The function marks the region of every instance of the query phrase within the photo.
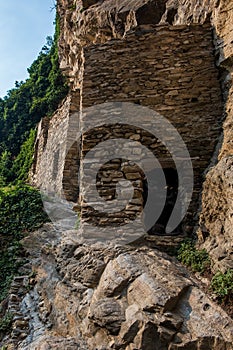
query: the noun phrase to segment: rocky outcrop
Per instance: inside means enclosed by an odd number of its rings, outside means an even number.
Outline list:
[[[69,77],[71,89],[75,90],[81,87],[84,63],[83,48],[97,43],[102,44],[112,39],[121,39],[138,26],[145,25],[169,24],[174,26],[179,25],[203,24],[209,20],[213,28],[213,43],[215,47],[216,64],[219,69],[223,98],[225,106],[225,122],[223,128],[223,137],[220,141],[211,163],[212,168],[206,179],[202,199],[202,205],[200,221],[198,232],[200,246],[206,247],[213,259],[213,270],[219,268],[223,270],[231,266],[231,247],[229,241],[233,240],[233,232],[230,228],[232,207],[228,189],[232,186],[228,175],[227,175],[233,153],[232,138],[233,111],[232,104],[232,58],[233,12],[231,0],[206,0],[202,1],[188,0],[133,0],[117,1],[113,0],[97,1],[71,1],[59,0],[58,5],[58,12],[60,16],[61,34],[59,43],[61,63],[61,67]],[[224,213],[220,203],[224,203],[224,210],[228,217],[223,219]],[[219,222],[221,222],[221,230],[219,230]],[[221,250],[221,257],[217,256]],[[221,231],[221,235],[216,233]]]
[[[213,262],[212,267],[215,272],[218,269],[224,271],[228,268],[233,268],[232,257],[232,247],[233,233],[232,226],[233,222],[232,215],[233,208],[232,199],[232,180],[233,130],[232,78],[233,50],[232,44],[233,30],[233,9],[231,0],[221,1],[200,1],[187,0],[183,1],[169,0],[166,4],[167,9],[162,19],[164,21],[168,20],[169,16],[169,12],[173,14],[173,25],[188,23],[203,23],[209,17],[214,28],[214,34],[213,41],[215,46],[216,56],[216,63],[220,70],[222,85],[222,92],[225,105],[225,121],[223,127],[223,137],[220,141],[212,162],[210,171],[207,175],[203,186],[202,203],[202,207],[198,232],[199,242],[199,247],[205,247],[210,254]]]
[[[158,250],[145,247],[143,240],[130,246],[95,243],[85,240],[79,236],[77,231],[66,231],[62,233],[48,225],[24,239],[24,246],[30,256],[32,267],[36,272],[36,286],[32,285],[19,299],[12,297],[13,306],[20,318],[15,327],[22,336],[13,338],[6,337],[1,345],[8,344],[9,349],[33,350],[66,349],[105,350],[103,349],[148,350],[203,349],[208,350],[231,349],[233,337],[233,321],[202,289],[208,289],[208,284],[204,286],[173,258]],[[232,94],[231,81],[232,55],[231,43],[232,31],[232,18],[231,1],[212,0],[208,1],[180,0],[125,0],[121,1],[109,0],[102,1],[90,0],[58,0],[58,11],[60,18],[61,34],[59,43],[61,66],[69,77],[71,91],[79,94],[82,84],[84,65],[84,47],[91,53],[91,44],[104,44],[113,39],[122,39],[136,27],[161,24],[165,26],[174,25],[202,24],[209,19],[214,28],[213,40],[216,50],[216,61],[220,69],[226,116],[223,141],[218,147],[211,164],[212,168],[207,175],[203,192],[199,233],[199,244],[208,250],[213,261],[213,270],[232,268],[232,200],[233,196],[232,189]],[[42,127],[44,143],[38,145],[38,150],[46,143],[52,147],[65,131],[69,135],[69,125],[62,129],[60,121],[53,126],[57,132],[54,138]],[[157,248],[167,244],[164,237],[160,242],[149,242]],[[68,160],[66,172],[69,178],[68,168],[73,155],[72,151]],[[78,98],[76,102],[79,109],[80,103]],[[60,152],[66,155],[65,148]],[[60,182],[65,181],[60,175]],[[16,283],[12,288],[19,288]],[[219,162],[216,166],[218,153]]]
[[[221,61],[231,56],[232,16],[231,0],[224,1],[214,0],[197,1],[193,0],[131,0],[117,1],[113,0],[97,1],[88,1],[76,0],[72,1],[60,0],[58,3],[58,11],[60,18],[61,32],[59,44],[60,48],[61,68],[64,69],[69,76],[74,88],[79,86],[80,69],[82,65],[82,47],[95,43],[103,43],[112,38],[122,38],[132,29],[139,25],[168,23],[173,25],[197,23],[202,24],[209,18],[215,28],[216,36],[216,47],[220,48]]]
[[[204,185],[202,200],[202,211],[200,219],[200,227],[198,231],[199,240],[199,244],[207,249],[213,261],[213,271],[219,270],[224,271],[229,268],[233,267],[232,259],[233,221],[233,210],[232,193],[233,179],[232,175],[233,167],[233,109],[232,98],[233,94],[232,79],[233,49],[232,45],[233,25],[233,10],[231,1],[220,1],[219,12],[215,12],[214,20],[216,32],[217,63],[222,70],[222,86],[223,96],[225,103],[225,111],[226,119],[223,126],[223,138],[220,142],[219,155],[217,150],[218,160],[217,165],[213,166],[207,175]]]
[[[231,85],[232,81],[232,73],[225,73],[224,87],[224,91],[226,119],[223,128],[223,137],[219,148],[218,161],[217,165],[213,166],[208,173],[204,185],[202,199],[202,212],[200,218],[200,226],[198,231],[199,245],[205,247],[208,251],[213,261],[213,271],[220,270],[224,272],[227,268],[233,268],[232,258],[233,222],[233,201],[232,203],[233,179],[232,175],[233,169],[233,105],[232,103],[233,89]],[[228,70],[232,71],[231,60],[230,55],[225,63]]]
[[[62,0],[58,2],[58,12],[60,19],[61,33],[59,43],[61,67],[69,77],[72,88],[75,89],[80,88],[83,62],[82,48],[94,43],[103,43],[114,38],[123,38],[127,32],[138,25],[145,24],[158,24],[165,10],[165,0],[131,0],[117,1],[113,0],[103,1],[84,1],[80,0],[70,1]]]
[[[46,224],[43,228],[24,239],[23,244],[28,253],[36,276],[36,283],[18,304],[17,308],[27,321],[27,329],[24,340],[18,338],[16,342],[12,343],[12,339],[6,339],[2,344],[8,344],[8,348],[25,350],[74,349],[92,350],[97,349],[152,349],[203,349],[208,350],[231,349],[233,336],[233,323],[229,316],[203,292],[200,282],[189,274],[176,260],[163,253],[143,246],[139,248],[127,246],[106,245],[98,243],[92,244],[78,238],[78,231],[67,231],[62,234]]]
[[[233,268],[232,249],[232,244],[233,234],[232,230],[233,224],[233,156],[223,157],[219,162],[207,175],[203,190],[203,203],[202,212],[200,218],[199,243],[202,247],[206,248],[209,253],[212,260],[212,267],[214,271],[219,270],[223,272],[229,268]]]

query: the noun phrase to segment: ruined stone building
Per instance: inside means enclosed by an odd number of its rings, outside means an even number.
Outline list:
[[[164,117],[176,128],[186,145],[191,158],[194,174],[194,184],[191,204],[181,224],[172,230],[174,234],[185,232],[191,233],[197,224],[197,215],[205,172],[216,159],[216,148],[221,134],[229,89],[225,86],[229,77],[227,70],[231,55],[229,43],[230,37],[229,30],[221,30],[222,39],[217,32],[223,27],[221,8],[218,13],[213,12],[211,4],[195,11],[188,2],[180,7],[172,2],[160,1],[108,1],[59,1],[58,8],[62,33],[59,44],[60,48],[61,67],[70,80],[70,93],[59,109],[51,119],[44,118],[39,125],[33,169],[31,178],[33,183],[47,192],[62,196],[69,201],[81,203],[81,222],[101,226],[121,226],[134,218],[141,212],[147,199],[148,191],[147,177],[139,168],[136,163],[129,162],[121,157],[116,157],[103,165],[96,175],[96,183],[100,197],[108,202],[117,198],[116,185],[121,179],[129,180],[134,188],[133,197],[124,210],[109,213],[93,208],[91,200],[87,200],[89,187],[85,185],[82,171],[87,153],[102,142],[112,139],[124,139],[138,142],[152,152],[162,168],[165,176],[167,193],[164,209],[156,222],[150,226],[149,232],[155,234],[164,234],[176,201],[185,202],[185,194],[178,198],[178,191],[183,192],[172,153],[150,130],[158,126],[156,118],[147,123],[147,115],[152,111]],[[126,103],[140,111],[135,125],[116,118]],[[156,179],[157,169],[155,165],[148,170]],[[181,157],[179,165],[185,169],[187,160]],[[206,225],[202,224],[202,235],[208,235]],[[135,153],[140,154],[140,146],[135,144]],[[98,151],[88,163],[94,164]],[[179,152],[179,145],[175,144],[172,148]],[[116,123],[112,123],[110,115],[115,116]],[[181,204],[178,215],[183,217]],[[188,10],[193,15],[187,16]]]
[[[30,176],[31,182],[48,194],[44,201],[55,214],[68,217],[74,204],[80,211],[80,229],[58,227],[50,222],[25,236],[21,242],[26,264],[12,282],[8,298],[2,304],[7,311],[7,319],[2,319],[2,328],[9,328],[8,316],[12,315],[12,326],[0,347],[9,350],[115,350],[233,350],[232,293],[224,297],[224,303],[218,304],[217,295],[211,287],[212,274],[221,282],[221,291],[233,291],[222,283],[222,276],[233,269],[233,90],[232,86],[233,58],[233,0],[56,0],[60,26],[59,49],[60,65],[69,82],[69,94],[51,118],[44,117],[39,124],[33,164]],[[183,253],[189,258],[197,255],[195,274],[174,257],[174,248],[187,236],[197,232],[196,248],[208,250],[197,253],[189,243],[182,246]],[[196,270],[205,270],[204,276]]]

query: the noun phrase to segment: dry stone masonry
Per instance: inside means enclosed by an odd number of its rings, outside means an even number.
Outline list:
[[[191,205],[183,223],[172,233],[190,232],[198,222],[193,219],[197,212],[198,198],[202,191],[202,198],[198,234],[200,248],[206,248],[210,254],[213,272],[232,268],[233,181],[232,86],[232,55],[233,15],[232,0],[58,0],[58,9],[61,31],[59,45],[61,67],[69,78],[70,93],[52,118],[44,118],[39,125],[31,181],[50,195],[64,196],[68,201],[79,202],[76,207],[81,211],[81,230],[65,230],[48,223],[23,239],[22,243],[34,274],[33,280],[27,270],[13,280],[9,298],[0,306],[13,313],[13,331],[1,341],[0,346],[9,350],[58,350],[62,349],[99,350],[156,350],[200,349],[211,350],[232,350],[233,330],[232,318],[216,304],[215,296],[210,293],[210,282],[205,278],[191,274],[173,258],[166,255],[184,239],[181,235],[168,236],[163,234],[174,205],[180,185],[172,152],[154,137],[152,130],[159,114],[165,116],[179,132],[187,145],[194,167],[194,193]],[[147,198],[147,180],[140,166],[121,156],[104,163],[96,175],[96,183],[100,198],[108,204],[118,196],[118,182],[126,182],[125,191],[134,186],[133,196],[122,212],[104,213],[88,206],[86,199],[92,184],[84,182],[83,166],[87,165],[94,172],[95,159],[107,155],[109,148],[93,154],[88,164],[87,154],[97,146],[114,139],[113,145],[117,148],[122,138],[133,145],[132,149],[138,157],[143,156],[142,145],[158,158],[165,175],[167,191],[165,210],[150,233],[161,234],[145,236],[128,245],[89,241],[92,236],[98,240],[102,227],[111,235],[115,226],[124,235],[125,223],[134,219],[144,206]],[[69,226],[73,213],[70,203],[59,202],[55,208],[48,197],[46,204],[50,213]],[[148,129],[118,121],[123,106],[129,106],[133,109],[127,108],[144,126],[149,115],[155,116]],[[136,109],[145,113],[135,114]],[[153,169],[156,178],[158,169]]]
[[[202,175],[210,161],[218,139],[222,116],[221,92],[218,77],[218,72],[215,66],[211,39],[212,35],[210,25],[179,26],[140,26],[133,32],[127,34],[123,40],[111,40],[104,44],[91,45],[84,49],[85,60],[82,93],[82,106],[84,113],[82,122],[90,128],[93,121],[97,122],[96,118],[100,119],[103,124],[108,124],[108,113],[114,114],[114,110],[101,111],[94,119],[85,111],[88,107],[110,101],[130,102],[137,105],[146,106],[159,113],[170,121],[178,131],[187,145],[193,164],[195,175],[195,185],[192,205],[189,212],[194,213],[197,209],[197,200],[201,189]],[[85,158],[86,152],[92,149],[100,140],[105,140],[110,137],[127,138],[139,141],[154,153],[165,169],[174,168],[174,163],[167,151],[153,136],[146,133],[145,129],[153,129],[153,124],[147,124],[145,113],[142,109],[141,116],[142,130],[135,130],[118,126],[110,126],[107,138],[102,128],[93,131],[83,138],[83,152],[81,160]],[[130,175],[122,169],[122,163],[117,168],[115,160],[111,169],[121,174],[123,178],[130,179]],[[134,173],[132,180],[142,182],[143,178],[140,172],[130,169],[128,173]],[[113,191],[110,184],[107,192],[105,183],[105,197],[111,196]],[[85,185],[81,190],[84,198],[89,189]],[[194,221],[193,215],[190,214],[190,222]],[[180,144],[172,145],[179,150]],[[93,213],[89,217],[89,221],[94,217]],[[82,211],[88,216],[86,208]],[[141,206],[144,204],[141,194]],[[154,128],[158,128],[154,120]],[[140,209],[135,207],[136,212]],[[107,170],[111,170],[109,165]]]
[[[73,97],[69,96],[51,119],[46,118],[42,119],[39,125],[35,148],[34,160],[30,175],[32,184],[33,184],[42,189],[41,190],[50,194],[56,194],[58,197],[63,195],[69,200],[76,201],[78,196],[78,166],[79,160],[78,145],[74,142],[77,138],[77,133],[79,126],[79,121],[78,116],[74,117],[73,113],[79,109],[79,94],[73,94]]]
[[[89,106],[93,103],[98,103],[113,99],[111,89],[115,90],[120,101],[129,101],[161,110],[162,114],[174,122],[188,144],[191,155],[196,154],[199,159],[193,159],[195,174],[195,189],[192,204],[184,222],[186,230],[191,231],[195,225],[193,219],[196,212],[198,195],[201,191],[203,169],[216,164],[218,155],[221,163],[216,170],[216,178],[213,169],[207,177],[207,184],[204,189],[202,201],[203,213],[198,234],[201,245],[205,245],[216,262],[216,270],[220,267],[224,270],[229,266],[232,248],[229,244],[229,234],[232,242],[232,213],[232,207],[229,201],[229,171],[232,167],[231,159],[232,153],[232,33],[233,13],[231,0],[205,0],[201,2],[193,0],[170,0],[166,1],[148,0],[127,0],[123,1],[107,0],[103,1],[59,0],[58,7],[61,30],[59,43],[60,65],[69,79],[71,99],[76,106],[74,110],[79,112],[83,105]],[[41,146],[38,149],[37,164],[33,178],[36,185],[43,185],[46,190],[60,194],[65,191],[67,199],[76,200],[78,195],[83,204],[82,214],[84,220],[88,220],[88,211],[80,193],[80,187],[76,175],[80,167],[79,160],[82,152],[79,144],[73,146],[65,164],[67,149],[64,141],[64,151],[59,151],[59,173],[56,180],[53,180],[53,164],[56,164],[58,139],[54,130],[49,127],[49,138],[46,150],[52,149],[52,153],[47,152],[47,157]],[[147,58],[146,66],[156,66],[156,73],[159,78],[161,86],[152,80],[153,89],[162,87],[163,94],[150,92],[152,73],[144,84],[147,71],[143,72],[145,78],[123,82],[127,74],[132,73],[135,78],[136,72],[127,66],[127,60],[134,55],[126,51],[126,42],[135,53],[134,61],[139,69],[143,67],[140,60]],[[181,73],[181,68],[173,65],[183,59],[187,65],[190,56],[197,60],[192,62],[195,85],[191,88],[192,81],[185,81],[187,73],[189,79],[190,72],[186,69],[178,85],[175,75]],[[226,118],[224,125],[224,137],[213,155],[212,161],[208,164],[222,125],[221,116]],[[220,197],[224,197],[224,206],[228,214],[228,221],[222,220],[222,207],[213,203],[220,203]],[[60,118],[60,126],[65,116],[70,114],[68,103],[63,104],[64,116],[54,116],[55,120]],[[219,262],[215,252],[215,245],[220,247],[224,258]],[[222,114],[218,87],[217,78],[220,82],[223,100]],[[146,37],[159,43],[152,46],[140,39]],[[108,75],[111,59],[118,62],[111,71],[112,78]],[[141,210],[143,195],[135,190],[135,195],[139,196],[138,206]],[[114,79],[117,71],[123,79],[120,86]],[[105,49],[107,58],[99,68],[98,60],[103,60]],[[221,242],[216,238],[216,233],[221,231],[223,236]],[[147,54],[135,48],[145,45]],[[40,145],[44,144],[42,132],[38,137]],[[198,88],[203,92],[203,102],[198,95]],[[123,61],[129,69],[121,70]],[[204,89],[211,85],[212,94]],[[169,163],[165,166],[171,170],[174,164]],[[170,89],[170,75],[174,87]],[[105,82],[104,70],[109,80]],[[176,49],[180,51],[174,55],[172,51]],[[199,138],[206,133],[206,139]],[[190,126],[191,114],[194,118]],[[196,75],[201,76],[197,83]],[[118,55],[111,48],[118,50]],[[185,113],[186,108],[192,112]],[[214,68],[214,57],[217,68]],[[170,66],[165,68],[166,61]],[[182,114],[174,113],[174,109]],[[44,127],[45,138],[47,132]],[[115,192],[111,188],[111,195]],[[181,94],[182,83],[184,88]],[[216,184],[211,184],[213,179]],[[157,58],[153,60],[155,53]],[[98,57],[97,63],[94,57]],[[207,72],[212,69],[213,73]],[[220,170],[221,176],[217,175]]]
[[[120,225],[135,218],[142,209],[146,199],[145,174],[139,169],[117,158],[102,168],[98,181],[100,195],[108,201],[116,198],[116,184],[121,179],[129,179],[135,188],[133,200],[124,211],[108,215],[91,207],[86,201],[89,189],[82,181],[82,164],[88,151],[101,142],[115,138],[129,139],[139,142],[150,150],[159,161],[164,169],[168,187],[175,189],[171,195],[174,207],[178,188],[175,165],[172,156],[156,137],[148,132],[152,127],[151,121],[147,122],[143,110],[137,121],[141,125],[141,129],[130,125],[117,124],[108,126],[108,114],[114,115],[114,109],[104,111],[93,117],[94,106],[109,102],[124,102],[146,107],[165,117],[177,129],[187,146],[194,168],[194,189],[192,203],[185,221],[185,230],[191,232],[193,228],[194,214],[197,210],[202,181],[202,174],[209,164],[220,133],[222,114],[221,92],[214,60],[214,51],[212,41],[212,30],[210,24],[201,25],[184,26],[156,25],[141,25],[131,31],[122,39],[114,39],[102,44],[95,44],[84,47],[83,56],[82,77],[80,91],[72,92],[63,106],[52,119],[47,133],[43,127],[38,138],[38,145],[43,144],[44,150],[39,145],[36,157],[38,169],[34,171],[34,184],[41,185],[45,190],[59,194],[63,191],[68,200],[77,201],[78,193],[82,208],[81,213],[82,223],[87,222],[96,225]],[[152,231],[159,234],[164,233],[172,206],[171,202],[165,207],[165,211],[157,224]],[[81,142],[77,137],[80,130],[90,130],[82,136]],[[179,151],[180,144],[174,144],[173,148]],[[43,134],[48,134],[46,147]],[[88,224],[84,231],[89,234],[88,227],[94,232]],[[154,130],[159,128],[154,120]],[[135,148],[134,152],[140,154],[140,150]],[[80,183],[77,181],[80,168]],[[101,127],[93,128],[98,123]],[[90,163],[95,162],[96,155]]]

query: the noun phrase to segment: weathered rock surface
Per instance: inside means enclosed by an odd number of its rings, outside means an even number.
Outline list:
[[[13,282],[9,306],[14,314],[13,336],[4,339],[1,345],[8,344],[8,349],[35,350],[66,349],[105,350],[103,349],[148,350],[203,349],[207,350],[232,349],[233,335],[233,320],[204,293],[199,282],[187,272],[185,268],[164,253],[144,247],[104,245],[99,243],[91,244],[79,239],[76,231],[69,231],[62,233],[48,225],[24,239],[24,246],[28,252],[32,267],[37,273],[36,284],[25,289],[28,277]],[[60,54],[62,67],[67,73],[70,79],[72,89],[79,89],[83,66],[83,47],[95,43],[102,43],[113,38],[121,38],[132,29],[141,24],[155,24],[167,22],[174,25],[179,24],[204,23],[209,16],[215,30],[215,45],[218,65],[223,69],[222,84],[226,115],[223,143],[219,154],[219,163],[212,168],[207,176],[204,188],[199,232],[200,244],[208,250],[214,262],[213,268],[224,270],[232,265],[232,200],[233,196],[232,179],[233,150],[232,143],[232,92],[231,83],[232,57],[232,0],[224,0],[197,1],[191,0],[126,0],[122,1],[108,0],[103,1],[89,0],[58,0],[58,7],[61,23]],[[23,294],[19,297],[15,295],[23,288]]]
[[[233,45],[232,47],[233,29],[233,9],[231,0],[221,1],[200,1],[187,0],[183,1],[169,0],[166,4],[166,13],[162,16],[162,21],[168,20],[169,14],[173,14],[173,25],[188,23],[203,23],[209,16],[214,29],[214,43],[216,54],[216,64],[220,67],[223,99],[225,104],[225,121],[223,127],[223,138],[219,143],[218,148],[214,156],[212,167],[206,178],[204,185],[202,200],[202,211],[200,219],[199,236],[199,245],[206,248],[210,255],[213,261],[213,271],[218,269],[225,271],[228,267],[232,268],[232,243],[233,238],[232,219],[233,204],[232,199],[232,167],[233,143],[233,109],[232,98],[233,92],[232,83]],[[214,168],[213,165],[217,163],[217,156],[219,162]]]
[[[123,38],[127,32],[139,25],[146,24],[153,24],[168,23],[174,25],[198,23],[204,23],[209,17],[216,31],[216,47],[220,49],[220,62],[231,56],[232,21],[233,13],[231,0],[206,0],[202,1],[188,0],[130,0],[118,1],[114,0],[96,1],[86,1],[78,0],[70,1],[60,0],[58,3],[58,9],[61,21],[60,51],[61,63],[61,67],[66,70],[76,89],[79,86],[80,68],[82,64],[82,47],[94,43],[102,43],[113,38]]]
[[[232,44],[233,32],[233,14],[232,1],[218,1],[219,7],[213,11],[213,22],[215,26],[215,32],[216,36],[215,44],[217,56],[217,64],[222,68],[222,85],[223,99],[225,103],[225,112],[226,118],[223,127],[223,138],[219,144],[219,152],[217,149],[214,161],[217,162],[216,157],[218,156],[218,163],[208,173],[204,184],[202,200],[202,211],[200,219],[199,238],[199,244],[207,249],[213,261],[213,271],[219,270],[224,271],[228,268],[233,268],[233,251],[232,247],[233,235],[233,204],[232,200],[233,196],[233,179],[232,175],[233,167],[233,98],[232,75],[233,59],[233,48]]]
[[[127,31],[141,24],[158,24],[165,10],[165,0],[130,0],[118,1],[114,0],[100,1],[84,1],[80,0],[70,1],[68,5],[66,0],[62,0],[58,2],[58,12],[60,16],[61,34],[59,42],[60,48],[61,68],[65,70],[74,89],[79,88],[83,61],[82,52],[82,48],[93,43],[102,43],[113,38],[123,38]]]
[[[232,349],[233,331],[233,320],[203,292],[199,283],[195,278],[190,276],[186,269],[175,260],[164,253],[145,247],[114,246],[97,243],[91,245],[87,242],[81,242],[78,237],[77,231],[67,231],[62,234],[54,230],[48,225],[25,239],[24,244],[29,253],[34,246],[31,258],[33,269],[37,271],[36,284],[19,303],[19,309],[23,317],[27,319],[27,328],[24,340],[19,338],[8,340],[13,349],[30,350],[71,349],[128,349],[203,349],[207,350]]]
[[[233,234],[232,230],[233,224],[233,156],[229,156],[221,159],[217,165],[207,175],[203,191],[203,206],[200,221],[199,240],[202,244],[209,252],[213,262],[213,270],[222,270],[223,272],[228,268],[233,268]]]
[[[230,227],[230,218],[228,213],[227,227],[223,223],[221,234],[218,238],[216,232],[219,232],[219,222],[223,221],[224,214],[221,206],[215,204],[224,202],[224,212],[232,212],[232,203],[230,199],[230,192],[219,189],[223,186],[226,190],[231,185],[229,176],[225,174],[226,170],[224,164],[230,164],[233,153],[233,135],[232,76],[233,48],[232,44],[233,30],[233,15],[232,0],[206,0],[202,1],[190,0],[131,0],[117,1],[113,0],[97,1],[83,1],[79,0],[71,1],[60,0],[57,5],[61,20],[61,35],[59,44],[60,50],[61,66],[68,76],[73,90],[80,88],[84,62],[83,48],[94,43],[103,43],[113,38],[118,39],[124,38],[130,31],[139,25],[154,24],[188,25],[195,23],[203,24],[209,19],[213,27],[213,44],[215,48],[216,63],[220,70],[223,98],[225,105],[225,122],[223,126],[223,137],[219,144],[213,159],[211,171],[207,177],[202,200],[203,211],[201,217],[199,230],[200,244],[204,244],[214,260],[213,267],[224,270],[231,265],[231,247],[229,241],[233,240],[233,231]],[[217,255],[221,250],[223,258]],[[217,165],[218,159],[222,162]],[[210,188],[216,190],[211,192]],[[213,221],[212,216],[216,217]]]

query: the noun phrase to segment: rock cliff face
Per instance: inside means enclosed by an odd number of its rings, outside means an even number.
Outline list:
[[[205,279],[200,281],[166,253],[137,244],[124,246],[113,244],[91,243],[78,235],[78,231],[59,232],[49,224],[23,240],[31,264],[27,267],[36,271],[36,276],[30,277],[25,266],[25,275],[14,279],[7,308],[14,313],[12,334],[0,345],[8,345],[7,349],[36,350],[62,349],[105,350],[115,349],[136,350],[170,350],[181,349],[232,350],[233,332],[233,320],[204,292],[208,285]],[[155,25],[160,24],[165,33],[169,25],[181,34],[186,25],[213,25],[213,41],[224,103],[225,117],[222,137],[212,158],[203,187],[202,204],[198,234],[200,246],[208,250],[213,261],[212,270],[232,268],[233,180],[233,153],[232,136],[233,116],[232,59],[233,13],[231,0],[118,0],[58,0],[58,8],[61,30],[59,45],[61,66],[69,78],[71,94],[50,123],[51,129],[47,125],[41,126],[37,147],[43,153],[46,144],[51,146],[50,151],[44,155],[50,160],[51,153],[57,151],[52,146],[66,134],[69,143],[74,125],[69,113],[80,109],[80,101],[90,98],[89,81],[83,86],[85,50],[95,76],[95,61],[93,44],[99,44],[100,56],[103,63],[104,49],[111,51],[112,40],[115,46],[113,52],[117,55],[119,40],[133,33],[135,27],[142,26],[151,36]],[[77,155],[72,148],[66,159],[67,143],[61,151],[66,176],[64,181],[60,175],[59,190],[65,182],[65,189],[70,196],[70,161]],[[207,112],[211,110],[211,102],[216,100],[218,89],[209,97]],[[220,127],[223,121],[219,119],[216,128]],[[59,123],[60,114],[64,124]],[[205,40],[210,36],[209,31],[205,36]],[[200,40],[196,49],[200,50]],[[167,50],[172,46],[167,42]],[[98,95],[93,97],[97,103]],[[191,30],[189,26],[185,35]],[[51,176],[48,181],[54,182]],[[101,81],[104,85],[104,76]]]
[[[147,247],[105,245],[97,243],[91,245],[79,238],[76,231],[56,232],[49,224],[23,240],[23,244],[29,255],[33,270],[37,271],[37,275],[30,281],[31,289],[24,297],[17,299],[12,290],[11,300],[17,312],[14,318],[12,334],[5,341],[9,349],[34,350],[50,350],[81,349],[85,350],[136,349],[148,350],[203,349],[207,350],[232,349],[233,329],[233,320],[202,291],[202,283],[192,276],[174,259],[165,254]],[[16,289],[19,279],[13,283]]]
[[[141,1],[115,1],[111,0],[101,1],[64,1],[60,0],[58,8],[61,20],[60,54],[61,60],[61,66],[70,78],[71,86],[73,90],[81,88],[81,75],[83,64],[82,48],[98,43],[104,43],[111,39],[121,39],[131,30],[140,25],[156,24],[189,25],[195,23],[202,24],[209,20],[213,28],[213,41],[215,48],[215,58],[219,71],[225,110],[223,130],[223,136],[220,140],[210,165],[211,171],[207,173],[202,196],[202,206],[198,233],[200,245],[206,247],[214,261],[213,270],[220,269],[224,270],[232,265],[232,246],[230,242],[232,238],[232,203],[231,199],[232,183],[230,178],[232,170],[232,156],[233,152],[232,139],[233,110],[232,103],[232,62],[233,12],[231,0],[222,1],[218,0],[203,1],[187,0],[179,0],[157,1],[153,0]],[[220,263],[218,255],[221,250],[221,254]]]
[[[225,103],[225,114],[226,118],[223,127],[223,139],[221,139],[215,155],[218,159],[219,163],[215,165],[216,160],[213,160],[212,169],[207,175],[203,190],[202,201],[202,212],[200,218],[199,238],[200,246],[204,247],[208,250],[213,261],[213,270],[219,269],[223,271],[233,267],[232,258],[233,218],[232,193],[232,177],[233,165],[232,161],[233,149],[233,129],[232,80],[233,48],[232,44],[233,32],[233,10],[231,1],[194,1],[190,0],[186,1],[167,1],[166,7],[167,9],[163,17],[164,21],[169,11],[174,11],[175,15],[172,23],[176,24],[197,22],[202,24],[209,16],[214,27],[214,40],[216,52],[216,63],[220,69],[221,74],[223,98]]]
[[[58,9],[61,21],[60,53],[61,59],[61,67],[67,71],[72,81],[74,81],[74,86],[78,87],[78,80],[81,63],[81,48],[92,43],[102,43],[113,38],[123,38],[127,32],[139,25],[168,23],[173,25],[197,23],[202,24],[209,18],[215,29],[216,35],[216,46],[219,50],[219,61],[221,62],[231,57],[232,53],[232,5],[230,0],[223,1],[219,0],[206,0],[202,1],[188,0],[134,0],[117,1],[111,0],[86,2],[79,0],[70,1],[62,0],[58,2]]]

